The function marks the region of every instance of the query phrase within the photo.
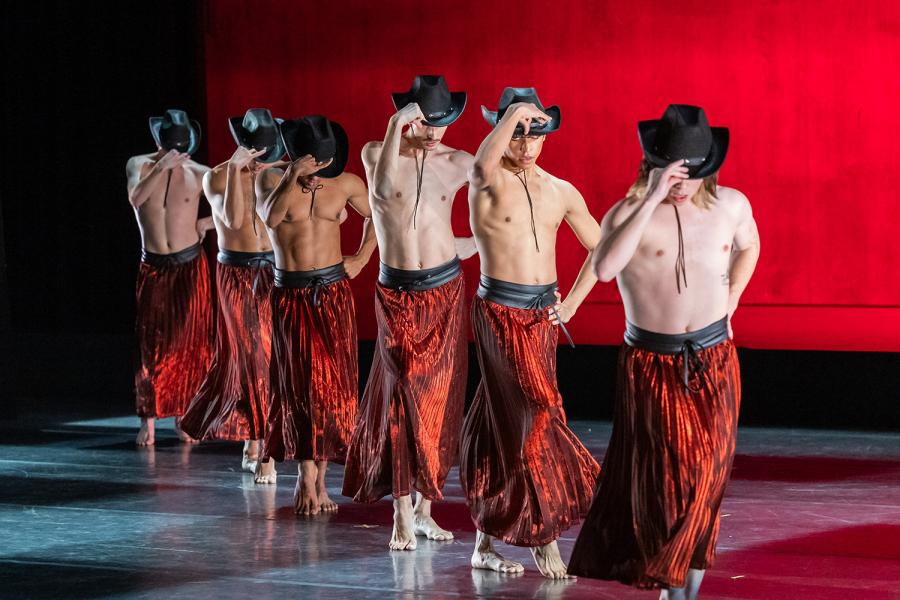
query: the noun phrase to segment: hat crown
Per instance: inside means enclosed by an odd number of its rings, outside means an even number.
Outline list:
[[[545,109],[538,96],[535,88],[531,87],[526,88],[506,87],[502,93],[498,105],[498,114],[502,119],[502,116],[511,105],[522,102],[534,104],[541,112]]]
[[[427,119],[444,116],[451,107],[452,100],[451,94],[443,76],[437,75],[420,75],[415,78],[409,93],[418,105]]]
[[[669,105],[660,121],[654,147],[654,152],[668,159],[674,160],[691,158],[706,157],[712,144],[712,132],[703,108],[687,105]]]
[[[314,156],[318,162],[322,162],[334,157],[337,147],[335,136],[330,122],[326,117],[319,115],[309,115],[294,121],[295,126],[286,128],[290,131],[289,139],[285,140],[292,159],[296,159],[308,154]]]
[[[248,132],[252,133],[261,128],[275,128],[275,122],[269,110],[261,108],[255,108],[247,110],[242,121],[242,127]]]

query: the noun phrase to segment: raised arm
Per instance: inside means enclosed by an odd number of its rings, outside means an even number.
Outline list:
[[[143,170],[149,160],[141,157],[133,157],[126,163],[127,188],[129,202],[134,208],[138,208],[147,201],[154,190],[163,183],[166,177],[173,168],[183,165],[189,158],[188,154],[171,150],[161,158],[152,164],[149,169]]]
[[[252,200],[245,197],[245,188],[242,181],[242,173],[243,169],[249,169],[254,159],[265,153],[265,149],[257,151],[238,146],[226,166],[226,178],[224,192],[221,199],[221,218],[226,227],[235,231],[242,227],[247,210],[247,203]]]
[[[597,278],[591,267],[592,253],[600,241],[600,227],[596,220],[589,211],[582,195],[572,185],[566,196],[566,204],[567,210],[564,218],[583,247],[588,250],[587,256],[571,289],[564,300],[555,308],[561,322],[567,322],[575,313],[596,283]],[[555,315],[551,315],[551,320],[555,322]]]
[[[760,253],[760,239],[756,223],[753,217],[751,206],[746,197],[735,190],[731,192],[739,195],[740,207],[740,216],[733,242],[733,246],[735,253],[732,259],[728,277],[729,291],[728,307],[729,327],[731,317],[737,309],[740,299],[754,272]]]
[[[369,192],[361,179],[352,174],[348,179],[349,191],[348,204],[364,218],[361,243],[355,255],[344,257],[344,267],[350,279],[355,278],[362,269],[368,262],[377,245],[377,241],[372,220],[372,212],[369,203]]]
[[[417,103],[410,103],[398,111],[390,118],[385,137],[370,177],[371,192],[373,197],[378,201],[385,201],[391,198],[393,191],[396,187],[396,180],[402,131],[406,125],[418,125],[425,119]]]
[[[480,190],[486,189],[496,184],[496,179],[501,167],[500,162],[518,125],[522,125],[525,135],[529,133],[532,119],[542,124],[549,121],[550,117],[538,109],[533,103],[517,103],[508,107],[503,117],[484,140],[475,155],[473,165],[469,172],[468,178],[470,186]]]
[[[669,190],[681,180],[688,178],[688,171],[682,160],[670,164],[664,169],[654,169],[650,172],[647,192],[643,198],[633,199],[636,205],[630,207],[627,199],[616,204],[603,219],[601,226],[601,240],[593,253],[593,269],[599,280],[605,282],[611,281],[627,266],[638,247],[643,234],[655,209],[668,196]]]
[[[278,181],[272,188],[272,177],[259,178],[256,186],[257,200],[257,212],[268,228],[273,228],[279,225],[285,218],[289,209],[290,199],[290,193],[294,186],[298,185],[297,180],[302,177],[308,176],[329,165],[333,159],[320,164],[310,155],[306,155],[289,164]],[[269,170],[264,173],[274,175],[275,170]]]

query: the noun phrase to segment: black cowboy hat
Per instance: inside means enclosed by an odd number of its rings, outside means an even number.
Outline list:
[[[695,106],[674,104],[668,106],[662,118],[658,120],[639,121],[638,128],[640,143],[646,159],[655,167],[665,167],[676,160],[685,159],[690,178],[697,179],[711,175],[719,170],[726,156],[729,142],[729,129],[722,127],[710,127],[703,109]]]
[[[283,120],[273,118],[271,113],[268,109],[254,108],[248,110],[243,117],[237,116],[229,118],[229,127],[236,143],[240,146],[250,149],[261,150],[266,149],[269,151],[255,159],[263,163],[272,163],[284,156],[285,150],[277,125]]]
[[[170,108],[163,116],[149,117],[149,124],[152,136],[157,145],[165,150],[175,150],[192,154],[198,149],[201,136],[201,126],[196,120],[190,120],[184,111]]]
[[[534,88],[524,88],[506,87],[501,95],[496,112],[488,110],[485,106],[481,106],[484,119],[492,126],[496,126],[511,104],[522,102],[534,104],[537,108],[552,118],[543,126],[533,119],[530,128],[530,134],[543,135],[557,131],[561,123],[561,113],[559,107],[555,105],[545,108],[540,101]],[[520,134],[523,132],[523,127],[518,125],[515,131]]]
[[[347,162],[349,153],[348,137],[344,129],[339,123],[332,121],[321,115],[311,115],[282,122],[279,127],[283,143],[290,160],[294,161],[306,155],[313,155],[318,162],[324,162],[333,158],[331,164],[315,173],[318,177],[332,178],[342,174]]]
[[[467,97],[466,92],[450,92],[443,76],[437,75],[420,75],[415,78],[409,91],[392,93],[393,103],[398,111],[410,103],[417,102],[425,118],[425,123],[430,126],[437,127],[444,127],[449,125],[459,118],[465,108]]]

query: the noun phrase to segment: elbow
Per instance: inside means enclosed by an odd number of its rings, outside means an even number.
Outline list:
[[[618,270],[613,268],[605,257],[600,256],[595,248],[593,260],[592,261],[592,268],[596,277],[600,282],[607,283],[615,279],[618,274]]]

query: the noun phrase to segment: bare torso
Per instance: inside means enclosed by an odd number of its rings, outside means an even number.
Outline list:
[[[631,260],[617,276],[617,282],[624,304],[627,319],[642,329],[663,333],[675,334],[698,330],[726,316],[728,311],[730,262],[745,198],[734,190],[719,186],[718,199],[709,209],[702,209],[689,202],[678,207],[683,233],[687,286],[682,285],[680,295],[676,285],[675,266],[678,250],[678,233],[675,212],[671,203],[665,202],[656,207]],[[623,222],[638,203],[623,201],[612,209],[613,224]]]
[[[539,252],[535,245],[535,236],[532,230],[528,199],[524,186],[514,173],[502,168],[496,185],[481,191],[470,187],[469,197],[471,226],[475,237],[481,264],[481,272],[491,278],[528,285],[552,283],[557,280],[556,265],[556,240],[558,229],[566,216],[569,196],[578,193],[572,185],[551,175],[539,167],[535,167],[526,181],[533,205],[535,230]]]
[[[135,215],[141,234],[143,248],[153,253],[166,254],[177,252],[197,243],[200,238],[197,228],[199,200],[202,191],[201,180],[208,167],[189,160],[183,164],[161,175],[145,201],[135,209]],[[141,179],[147,174],[156,161],[157,153],[133,157],[129,162],[128,170],[134,169]]]
[[[223,197],[226,188],[227,170],[227,162],[214,167],[207,175],[208,199],[212,208],[213,222],[217,231],[218,245],[220,249],[244,252],[267,252],[272,250],[272,246],[263,223],[256,213],[256,202],[254,182],[248,167],[240,171],[240,180],[243,191],[244,205],[243,210],[244,214],[242,223],[236,230],[226,226],[223,215]]]
[[[457,192],[467,181],[467,172],[473,160],[472,155],[441,144],[433,151],[429,152],[425,161],[419,205],[415,208],[417,178],[415,157],[401,153],[397,167],[396,181],[387,198],[382,199],[371,197],[372,212],[381,261],[393,268],[408,270],[428,269],[448,262],[457,255],[451,220],[453,202]],[[382,142],[369,142],[363,150],[364,161],[371,185],[372,171],[381,151]],[[422,152],[418,151],[418,160],[421,167]],[[412,221],[415,209],[415,227]]]
[[[341,246],[340,227],[347,203],[353,196],[361,196],[365,201],[366,189],[359,176],[345,172],[334,178],[320,178],[317,184],[323,186],[315,191],[315,201],[311,215],[312,191],[304,191],[300,184],[294,182],[283,193],[288,195],[283,199],[288,208],[284,220],[274,227],[267,229],[275,255],[276,268],[292,271],[306,271],[319,269],[335,265],[343,260]],[[271,180],[264,185],[272,189],[282,174],[271,169],[261,174]]]

